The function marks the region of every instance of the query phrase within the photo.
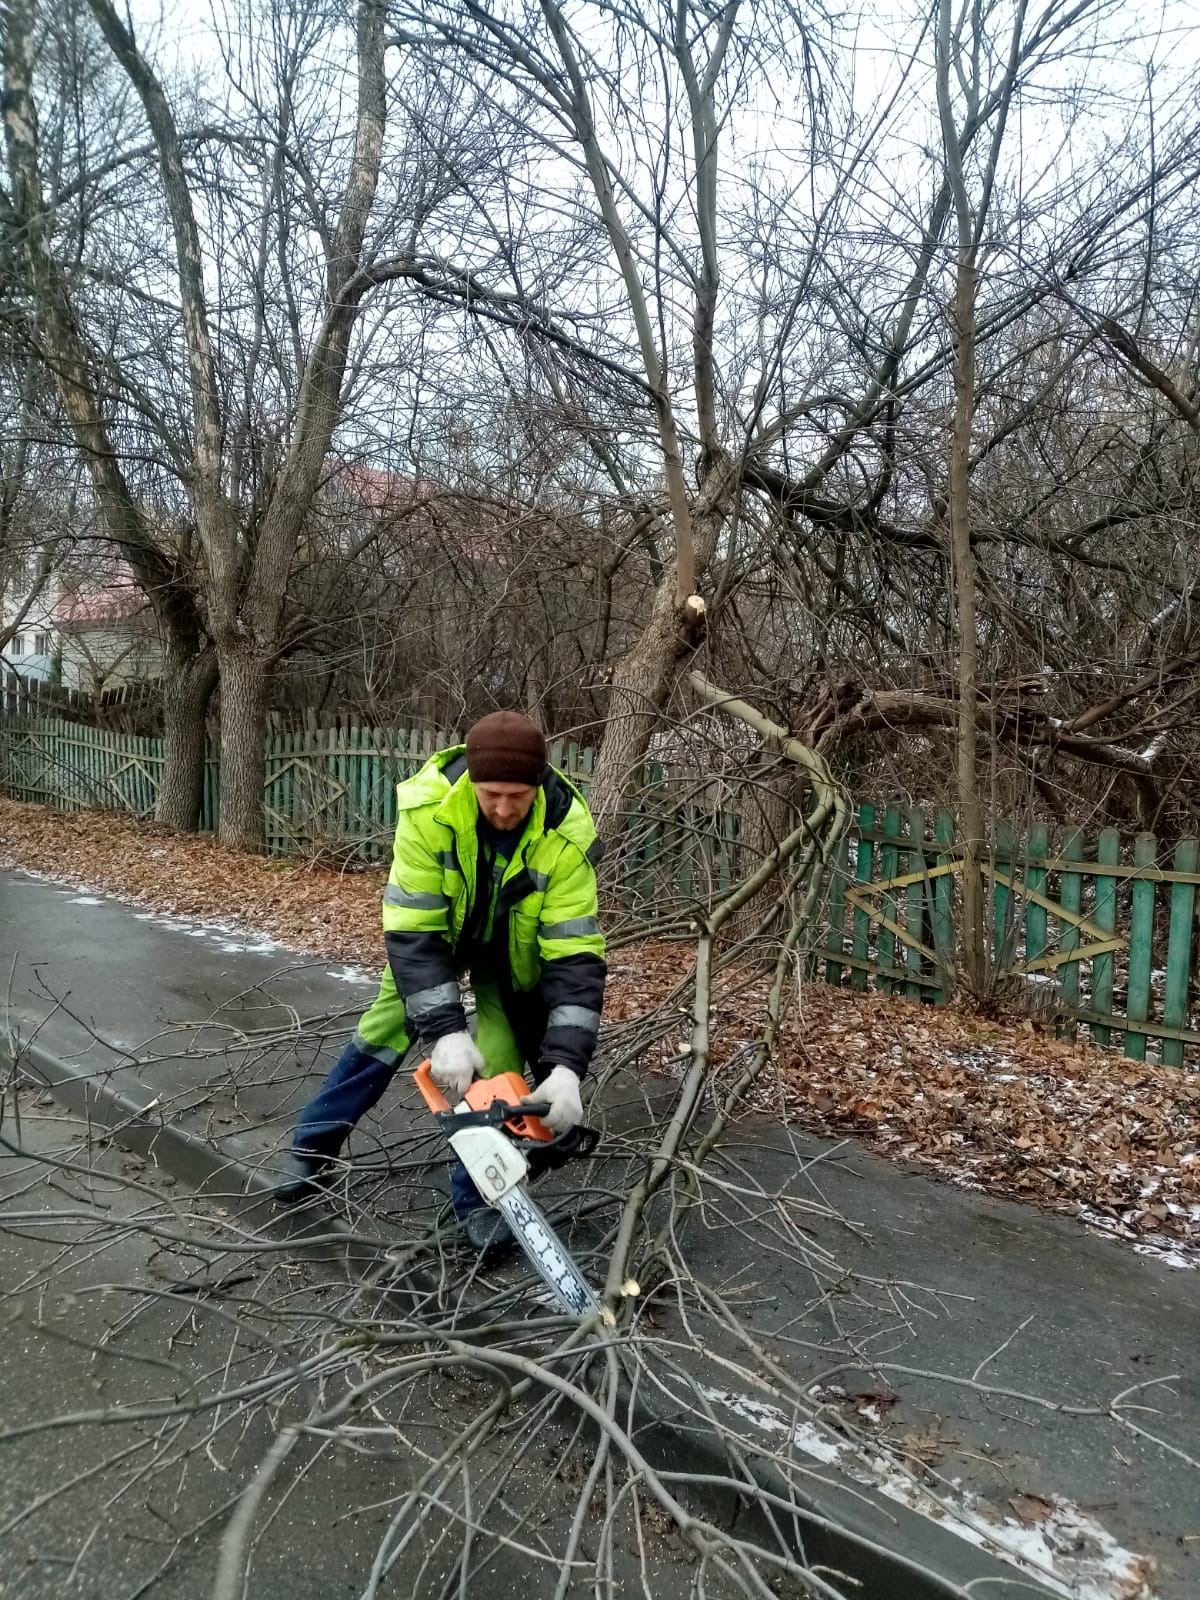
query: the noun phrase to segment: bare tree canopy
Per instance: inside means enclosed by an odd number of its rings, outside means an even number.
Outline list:
[[[257,839],[264,712],[300,705],[421,716],[449,730],[495,704],[525,704],[556,733],[585,733],[601,747],[591,798],[612,841],[651,745],[693,708],[687,673],[709,671],[862,776],[961,806],[964,839],[983,837],[979,805],[1099,806],[1097,821],[1192,815],[1197,341],[1193,20],[1174,4],[1137,33],[1103,0],[903,10],[853,29],[837,14],[773,3],[615,8],[586,4],[362,6],[353,18],[276,9],[218,16],[192,61],[103,6],[10,6],[5,355],[11,424],[4,540],[11,547],[19,482],[57,450],[83,466],[96,513],[154,604],[170,664],[164,684],[169,759],[160,815],[189,820],[211,691],[217,686],[229,838]]]

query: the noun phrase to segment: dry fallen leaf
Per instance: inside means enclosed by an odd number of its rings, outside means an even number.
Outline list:
[[[903,1458],[912,1466],[925,1467],[934,1465],[942,1459],[944,1453],[940,1419],[935,1419],[924,1431],[906,1434],[897,1441],[897,1447]]]
[[[1054,1512],[1054,1502],[1041,1496],[1023,1493],[1019,1493],[1009,1498],[1008,1503],[1020,1521],[1030,1525],[1035,1525],[1045,1522]]]

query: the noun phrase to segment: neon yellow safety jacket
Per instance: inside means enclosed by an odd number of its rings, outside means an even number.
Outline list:
[[[499,984],[504,1010],[525,1034],[533,1012],[544,1032],[537,1058],[543,1066],[563,1064],[585,1074],[595,1045],[605,986],[604,939],[599,929],[596,872],[601,848],[583,796],[563,774],[549,767],[499,886],[477,883],[479,809],[466,767],[465,747],[458,746],[435,754],[414,776],[397,786],[398,819],[391,872],[382,911],[389,967],[411,1031],[427,1043],[466,1026],[458,978],[466,962],[475,958],[465,937],[478,893],[495,893],[490,942],[491,978]]]

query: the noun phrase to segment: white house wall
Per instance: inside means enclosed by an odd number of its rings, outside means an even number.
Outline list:
[[[116,623],[93,624],[76,624],[60,633],[63,687],[90,693],[96,690],[98,677],[102,688],[109,689],[160,677],[164,665],[160,641],[141,626]]]
[[[4,649],[1,670],[14,671],[27,679],[45,681],[49,679],[54,651],[55,625],[53,618],[54,595],[44,593],[36,599],[21,623],[19,631]],[[5,631],[19,613],[27,597],[27,591],[4,594],[0,601],[1,633]],[[36,648],[48,643],[49,648]]]

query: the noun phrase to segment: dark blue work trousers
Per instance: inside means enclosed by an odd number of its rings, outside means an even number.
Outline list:
[[[382,1059],[369,1053],[352,1041],[344,1050],[317,1094],[303,1109],[292,1141],[294,1152],[328,1158],[336,1157],[353,1126],[380,1100],[399,1068],[400,1059]],[[454,1213],[460,1220],[485,1204],[462,1162],[458,1160],[451,1169],[451,1197]]]

